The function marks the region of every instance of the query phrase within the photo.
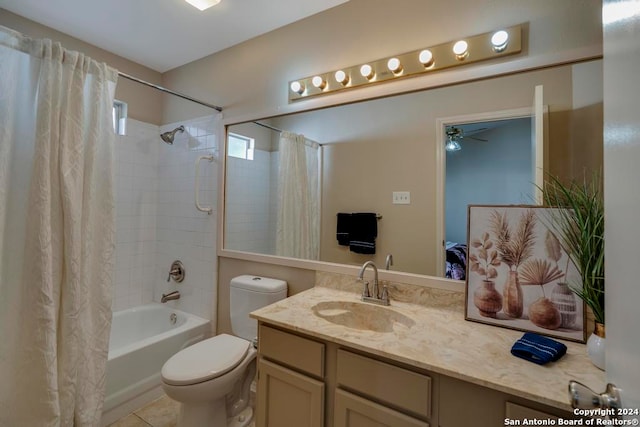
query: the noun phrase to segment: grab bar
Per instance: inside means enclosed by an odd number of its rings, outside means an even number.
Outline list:
[[[195,205],[199,211],[206,212],[209,216],[212,212],[212,207],[201,207],[199,200],[199,191],[200,163],[203,159],[213,163],[214,158],[212,154],[208,156],[199,156],[195,163],[195,187],[194,191],[195,195]]]

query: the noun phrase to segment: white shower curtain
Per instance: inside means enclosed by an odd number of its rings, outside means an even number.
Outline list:
[[[320,226],[319,222],[320,212],[319,161],[319,147],[317,143],[307,140],[304,136],[289,132],[281,132],[279,144],[278,203],[277,212],[276,243],[276,255],[315,260],[319,259]]]
[[[49,40],[34,40],[0,26],[0,426],[98,426],[101,415],[111,316],[111,277],[114,243],[113,148],[112,108],[117,72],[77,52],[68,51]]]

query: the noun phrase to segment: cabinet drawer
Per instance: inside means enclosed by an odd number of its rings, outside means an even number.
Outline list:
[[[431,417],[431,377],[383,362],[338,349],[337,374],[337,381],[339,385],[380,401],[425,417]]]
[[[259,353],[265,357],[291,367],[320,378],[324,378],[324,357],[325,345],[321,343],[295,335],[284,332],[264,325],[260,325],[259,332]]]
[[[506,402],[505,407],[505,416],[507,419],[523,421],[524,419],[530,420],[534,419],[539,420],[544,420],[549,419],[557,421],[560,418],[554,415],[510,402]]]
[[[429,424],[368,400],[338,389],[335,395],[334,427],[429,427]]]

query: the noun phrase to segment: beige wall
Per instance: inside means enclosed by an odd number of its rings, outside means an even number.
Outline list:
[[[526,23],[523,54],[518,58],[504,58],[505,62],[520,60],[522,69],[536,64],[562,61],[565,56],[580,57],[585,48],[601,49],[601,0],[548,0],[526,1],[500,0],[455,0],[432,2],[421,0],[352,0],[342,5],[163,74],[162,85],[181,92],[197,95],[200,99],[223,107],[226,122],[240,121],[341,103],[409,90],[403,81],[388,83],[377,88],[365,88],[292,104],[287,101],[287,82],[293,79],[399,53],[514,24]],[[120,79],[117,96],[129,104],[131,117],[155,124],[174,122],[207,114],[210,110]],[[119,69],[152,82],[158,82],[158,74],[139,65],[0,9],[0,24],[35,37],[49,37],[63,42],[67,48],[80,50]],[[219,264],[219,323],[221,331],[228,330],[228,279],[237,274],[252,273],[284,278],[293,275],[294,290],[312,286],[312,272],[268,265],[221,258]],[[415,78],[425,87],[435,86],[442,81],[465,80],[465,73],[454,70]],[[472,66],[486,74],[492,74],[492,64],[480,64]],[[583,111],[586,117],[598,116],[597,108]],[[591,55],[592,49],[585,49],[585,56]],[[163,105],[162,118],[157,110]],[[423,167],[422,163],[410,167]]]
[[[287,82],[294,79],[400,53],[515,24],[528,23],[522,58],[531,60],[557,54],[563,54],[594,45],[601,49],[601,2],[597,0],[538,0],[534,1],[492,0],[458,0],[436,1],[412,0],[351,0],[344,4],[165,73],[162,80],[166,86],[187,93],[197,93],[201,99],[223,107],[225,120],[256,118],[284,113],[293,109],[307,108],[370,97],[373,92],[370,88],[359,89],[290,105],[287,100]],[[203,109],[170,99],[165,108],[165,122],[172,122],[203,113]],[[427,86],[447,75],[454,75],[458,71],[446,71],[416,78]],[[396,92],[405,84],[399,81],[379,85],[381,90]],[[489,65],[479,64],[472,67],[491,70]],[[504,58],[509,62],[517,58]]]
[[[13,29],[33,38],[48,38],[61,43],[67,49],[80,51],[98,61],[103,62],[121,71],[155,84],[161,84],[161,77],[160,73],[70,36],[22,17],[0,8],[0,25]],[[131,118],[145,122],[160,125],[162,120],[162,105],[163,95],[159,91],[119,77],[115,98],[128,104],[128,114]]]
[[[350,106],[323,122],[332,124],[330,129],[340,128],[339,116],[349,120],[344,130],[367,123],[367,131],[349,139],[347,144],[328,145],[325,149],[323,175],[321,257],[323,261],[351,264],[361,264],[370,258],[382,266],[388,252],[394,255],[394,270],[431,275],[436,274],[436,240],[438,207],[436,203],[436,173],[437,169],[436,144],[443,144],[436,140],[436,118],[481,113],[531,106],[535,85],[543,84],[545,89],[545,103],[549,108],[547,156],[549,173],[565,177],[580,177],[584,167],[602,168],[602,92],[598,92],[599,100],[574,110],[572,104],[572,66],[560,67],[449,87],[403,96],[404,100],[389,104],[387,99],[374,102],[380,106],[360,104]],[[376,256],[357,255],[336,244],[334,232],[336,222],[335,213],[344,211],[372,211],[384,215],[379,224]],[[391,205],[392,191],[411,191],[411,205]],[[580,89],[590,91],[589,86]]]
[[[426,2],[422,0],[352,0],[342,5],[163,74],[163,85],[187,93],[198,93],[200,98],[224,108],[224,121],[230,123],[349,102],[360,99],[403,91],[404,85],[401,81],[380,85],[379,89],[365,88],[292,104],[287,101],[287,82],[293,79],[443,42],[465,35],[471,35],[514,24],[526,23],[523,58],[523,69],[537,61],[549,63],[560,61],[567,56],[580,57],[581,49],[595,47],[601,50],[601,2],[597,0],[542,0],[531,2],[504,0]],[[228,321],[228,279],[232,276],[266,268],[263,264],[219,258],[219,331],[224,331]],[[165,123],[207,113],[204,109],[168,98],[164,112]],[[566,129],[567,122],[573,114],[568,112],[564,120],[552,116],[550,126],[557,129],[558,135],[568,136],[572,132],[579,132],[579,128]],[[457,71],[417,77],[424,87],[436,86],[444,75],[457,77]],[[295,270],[289,268],[272,266],[275,277],[281,277]],[[425,168],[424,159],[415,158],[407,165],[407,169]],[[567,158],[563,152],[549,161],[553,168],[562,168],[561,158]],[[595,106],[584,112],[585,117],[596,117],[601,107]],[[433,186],[429,184],[421,192],[432,201]],[[491,65],[479,64],[477,68],[486,68],[486,73],[491,74]],[[518,91],[518,87],[501,88],[501,92]],[[566,111],[570,104],[562,106],[558,111]],[[560,88],[561,94],[572,89]],[[462,72],[458,80],[465,80]],[[556,149],[550,146],[550,154]]]

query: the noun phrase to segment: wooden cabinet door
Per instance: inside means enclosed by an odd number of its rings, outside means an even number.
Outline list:
[[[286,426],[305,427],[324,427],[324,383],[265,360],[261,358],[258,363],[258,393],[256,425],[260,427],[282,427]]]
[[[335,392],[334,423],[334,427],[429,427],[429,424],[368,400],[339,389]]]
[[[505,419],[513,420],[521,422],[525,420],[552,420],[558,423],[559,417],[549,413],[540,411],[535,409],[520,405],[515,404],[510,402],[506,402],[505,407]],[[551,425],[550,423],[547,424]]]

